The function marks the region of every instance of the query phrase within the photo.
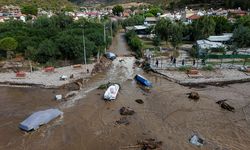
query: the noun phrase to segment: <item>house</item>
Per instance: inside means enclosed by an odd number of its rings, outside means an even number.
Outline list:
[[[242,10],[239,8],[237,9],[232,9],[228,10],[228,14],[229,13],[234,16],[243,16],[247,15],[247,12]]]
[[[206,40],[197,40],[196,43],[197,48],[199,53],[199,55],[203,55],[207,53],[209,49],[210,50],[213,49],[224,48],[226,47],[223,43],[219,42],[213,42]]]
[[[190,16],[187,18],[186,19],[187,23],[191,23],[190,24],[195,20],[197,20],[201,18],[201,16],[195,14],[191,16]]]
[[[225,44],[226,43],[232,42],[231,41],[231,39],[233,35],[232,33],[223,33],[223,35],[215,36],[210,36],[206,39],[212,42],[220,42]]]
[[[21,11],[20,7],[11,5],[6,5],[2,7],[1,6],[0,12],[1,12],[3,16],[8,16],[15,17],[20,14],[21,14]]]
[[[133,30],[139,35],[146,35],[146,31],[148,27],[149,26],[141,25],[137,25],[133,26],[130,26],[126,27],[126,32],[129,31]]]
[[[0,16],[0,22],[5,22],[5,17],[4,16]]]
[[[160,18],[169,19],[172,21],[175,19],[175,15],[170,13],[168,13],[161,15]]]
[[[157,21],[158,23],[159,18],[155,17],[146,17],[146,19],[144,21],[144,25],[150,25],[148,26],[152,25],[156,25]]]

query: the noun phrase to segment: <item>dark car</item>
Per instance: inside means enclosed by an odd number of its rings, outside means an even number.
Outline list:
[[[105,57],[113,61],[115,59],[116,59],[117,56],[115,56],[117,55],[111,52],[107,52],[105,55]]]

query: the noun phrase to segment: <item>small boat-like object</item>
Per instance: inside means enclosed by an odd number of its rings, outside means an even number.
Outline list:
[[[19,128],[23,129],[21,130],[29,131],[38,129],[40,126],[48,123],[52,120],[63,114],[64,113],[57,109],[49,109],[45,110],[36,112],[31,115],[26,119],[20,123]]]
[[[120,87],[118,84],[114,84],[110,85],[106,91],[105,90],[104,96],[104,100],[115,100],[119,91]]]
[[[152,87],[152,83],[144,77],[138,74],[135,76],[135,80],[141,84],[147,87]]]

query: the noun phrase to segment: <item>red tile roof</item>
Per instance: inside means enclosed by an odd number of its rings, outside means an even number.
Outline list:
[[[200,16],[199,16],[195,14],[189,17],[187,18],[191,20],[196,20],[202,17]]]

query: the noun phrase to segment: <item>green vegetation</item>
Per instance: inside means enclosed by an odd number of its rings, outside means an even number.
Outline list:
[[[233,24],[232,26],[232,22],[231,24],[226,17],[218,16],[214,17],[213,16],[213,20],[215,21],[215,34],[218,35],[222,34],[223,33],[227,33],[232,32]]]
[[[193,22],[192,26],[193,39],[196,40],[207,38],[209,35],[213,35],[215,32],[216,23],[213,18],[208,16],[203,16],[205,17],[202,17],[196,21]]]
[[[128,44],[132,50],[133,51],[135,52],[137,57],[142,57],[143,54],[142,51],[143,44],[139,38],[134,31],[130,31],[128,32],[127,32],[125,36],[128,43]]]
[[[150,7],[149,11],[147,13],[154,15],[152,16],[157,16],[158,13],[161,14],[163,13],[163,10],[159,7],[154,6]]]
[[[136,15],[131,17],[130,17],[124,20],[122,23],[123,28],[127,27],[127,26],[142,25],[144,22],[145,18],[141,15]]]
[[[192,68],[191,66],[182,66],[177,69],[180,71],[186,72]]]
[[[248,16],[239,17],[241,18],[237,19],[236,24],[236,29],[234,30],[233,39],[234,45],[240,48],[245,47],[249,47],[250,45],[250,15],[246,15]]]
[[[0,23],[0,41],[1,39],[0,55],[4,56],[4,51],[9,50],[13,51],[16,54],[22,54],[26,58],[40,63],[44,63],[53,62],[59,60],[68,60],[72,62],[80,63],[83,62],[83,28],[84,30],[85,40],[87,59],[91,57],[95,57],[99,51],[100,52],[103,53],[105,46],[108,46],[111,42],[110,33],[110,29],[112,25],[113,29],[113,32],[115,32],[117,27],[116,23],[112,23],[105,21],[101,21],[106,23],[106,37],[107,41],[108,42],[104,43],[103,30],[103,24],[99,23],[94,20],[86,20],[82,19],[75,22],[73,20],[70,16],[66,16],[62,14],[56,15],[50,18],[43,16],[40,17],[32,23],[32,22],[23,23],[22,21],[11,20],[4,23]]]
[[[215,68],[211,65],[207,65],[205,66],[204,67],[203,65],[202,70],[207,71],[213,71],[214,69]]]
[[[22,14],[31,15],[35,15],[36,16],[38,12],[38,8],[36,6],[32,5],[23,5],[21,8],[21,10]]]
[[[121,5],[117,5],[113,7],[112,11],[114,15],[119,16],[120,16],[121,13],[123,13],[124,9]]]
[[[18,44],[16,40],[14,38],[10,37],[7,37],[0,40],[0,49],[7,51],[12,51],[16,49]]]

